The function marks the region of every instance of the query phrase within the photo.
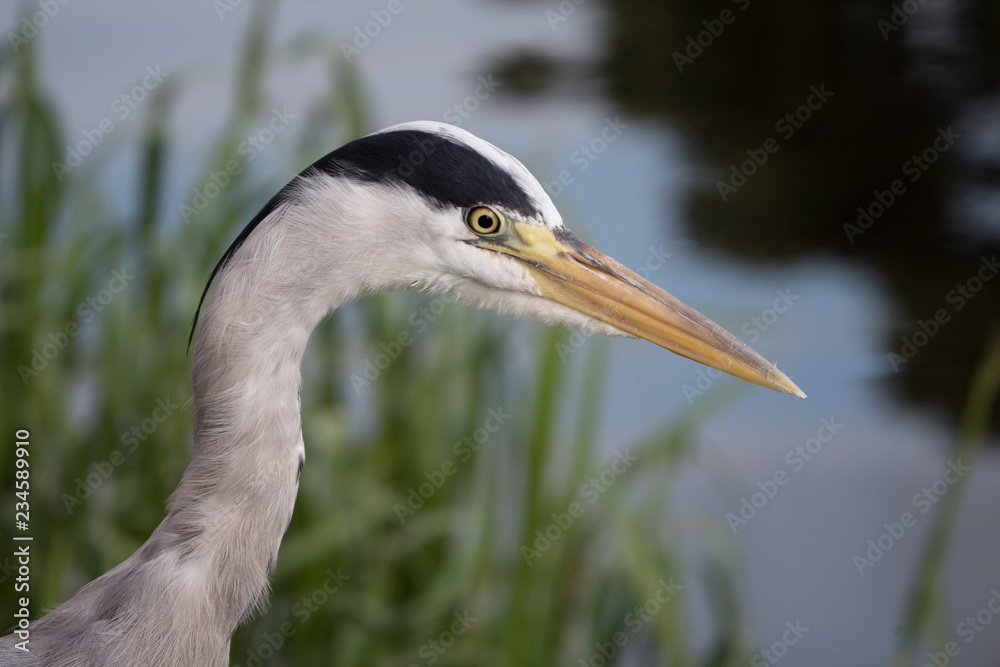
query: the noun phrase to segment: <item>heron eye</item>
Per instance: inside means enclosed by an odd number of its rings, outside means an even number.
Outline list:
[[[501,214],[491,208],[484,206],[478,206],[469,210],[466,216],[466,222],[470,229],[477,234],[484,235],[496,234],[500,229],[502,220]]]

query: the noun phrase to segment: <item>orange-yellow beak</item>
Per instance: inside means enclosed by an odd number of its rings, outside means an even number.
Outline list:
[[[537,282],[542,296],[576,310],[631,335],[650,341],[673,352],[756,384],[804,398],[805,394],[775,366],[721,327],[671,295],[604,254],[577,239],[567,231],[554,232],[548,228],[514,221],[504,233],[472,242],[476,245],[509,255],[524,262]]]

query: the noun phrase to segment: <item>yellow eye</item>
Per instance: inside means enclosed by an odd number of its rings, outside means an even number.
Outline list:
[[[477,206],[470,209],[466,215],[466,222],[468,227],[475,233],[481,235],[489,235],[497,233],[501,229],[502,217],[500,213],[487,206]]]

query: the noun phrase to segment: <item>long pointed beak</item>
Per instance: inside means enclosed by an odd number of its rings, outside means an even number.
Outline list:
[[[655,285],[562,229],[555,232],[547,228],[514,221],[509,233],[478,240],[477,245],[510,255],[526,263],[543,296],[597,319],[630,335],[648,340],[673,352],[753,383],[805,398],[805,394],[775,366],[717,324]]]

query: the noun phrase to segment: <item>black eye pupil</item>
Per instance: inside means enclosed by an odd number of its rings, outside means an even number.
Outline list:
[[[500,213],[487,206],[476,206],[466,212],[465,221],[466,226],[478,235],[491,235],[500,231],[504,219]]]

